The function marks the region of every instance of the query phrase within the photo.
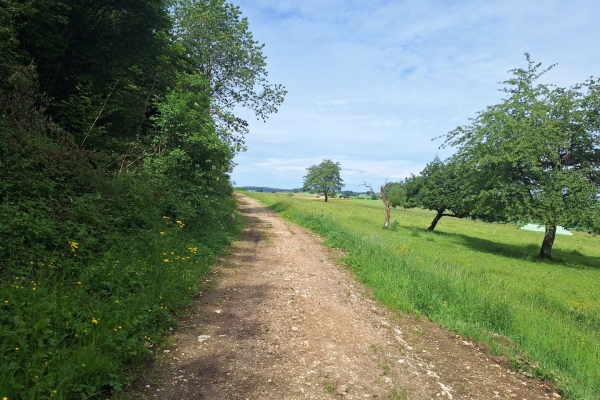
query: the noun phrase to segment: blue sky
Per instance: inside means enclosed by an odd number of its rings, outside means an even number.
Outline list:
[[[278,113],[270,116],[266,123],[256,121],[252,114],[244,111],[239,115],[250,120],[250,132],[245,139],[249,150],[238,155],[232,178],[236,186],[301,187],[306,168],[327,158],[341,163],[342,175],[348,190],[365,190],[360,185],[364,180],[376,186],[387,180],[396,181],[418,172],[437,155],[443,158],[452,155],[452,149],[439,149],[442,140],[431,140],[465,124],[486,106],[501,102],[500,82],[509,78],[509,69],[526,67],[525,52],[530,53],[533,60],[547,66],[557,63],[556,67],[544,76],[546,82],[567,86],[582,82],[590,76],[600,76],[600,31],[596,20],[600,13],[600,0],[466,1],[434,0],[411,1],[349,0],[233,0],[248,20],[255,39],[264,44],[270,82],[284,85],[289,92]]]

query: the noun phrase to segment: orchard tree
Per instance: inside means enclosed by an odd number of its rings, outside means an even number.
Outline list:
[[[405,186],[407,201],[407,205],[411,207],[420,207],[427,209],[436,211],[436,215],[427,230],[433,231],[440,219],[444,216],[463,218],[469,214],[469,208],[467,204],[467,194],[466,189],[465,176],[459,164],[456,160],[451,159],[445,162],[436,157],[432,162],[428,164],[418,176],[413,175],[406,180]]]
[[[459,127],[449,133],[445,144],[458,147],[457,157],[468,172],[469,185],[480,193],[474,198],[474,207],[478,217],[491,221],[532,221],[545,225],[545,233],[540,252],[542,258],[550,258],[557,226],[583,227],[595,232],[599,231],[598,212],[600,173],[600,92],[597,81],[592,79],[570,88],[562,88],[536,82],[551,67],[542,70],[526,53],[528,68],[511,70],[513,77],[505,82],[506,87],[500,90],[508,95],[502,103],[488,107],[477,115],[469,125]]]
[[[267,79],[266,58],[262,52],[264,45],[255,41],[249,29],[247,18],[242,18],[240,8],[223,0],[177,0],[173,8],[175,26],[173,32],[177,42],[182,45],[187,65],[191,71],[203,74],[210,81],[206,92],[211,98],[211,112],[217,123],[217,130],[223,140],[229,143],[237,151],[244,150],[243,136],[248,130],[248,122],[234,114],[234,109],[246,108],[254,112],[258,119],[266,120],[269,114],[277,112],[279,105],[283,102],[286,91],[282,85],[269,83]]]
[[[404,182],[391,182],[386,185],[386,198],[390,201],[390,206],[394,208],[399,207],[406,207],[407,194],[405,184]]]
[[[324,193],[326,203],[328,200],[328,194],[334,194],[345,186],[340,175],[341,168],[339,162],[334,162],[328,159],[324,159],[320,164],[311,166],[307,169],[308,173],[303,177],[303,190],[306,191],[314,190],[318,193]]]

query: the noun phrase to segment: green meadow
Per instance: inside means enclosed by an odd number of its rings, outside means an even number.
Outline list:
[[[551,260],[540,260],[538,255],[544,233],[524,231],[514,225],[494,224],[444,217],[433,233],[426,230],[434,216],[432,212],[417,209],[392,211],[390,230],[382,230],[384,211],[381,201],[336,199],[326,202],[281,194],[245,193],[258,199],[283,216],[322,235],[328,245],[348,251],[344,261],[357,278],[370,287],[378,300],[394,310],[425,315],[432,320],[467,337],[489,344],[491,352],[508,355],[515,369],[528,375],[554,381],[567,399],[600,399],[600,237],[576,233],[572,236],[557,235]]]

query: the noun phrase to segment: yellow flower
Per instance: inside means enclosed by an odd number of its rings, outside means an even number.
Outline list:
[[[7,397],[3,397],[3,399],[1,400],[8,400],[8,398]]]
[[[16,346],[15,351],[19,351],[19,348],[17,347]]]
[[[169,259],[164,259],[164,262],[167,263],[169,262]]]
[[[98,324],[98,320],[96,318],[92,318],[92,323],[94,324]]]
[[[161,235],[164,235],[166,233],[164,232],[160,232]]]
[[[72,243],[72,241],[68,241],[69,244],[72,252],[75,252],[78,247],[78,243],[73,241]]]

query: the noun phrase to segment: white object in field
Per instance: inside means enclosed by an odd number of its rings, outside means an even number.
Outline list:
[[[522,227],[521,228],[521,229],[530,231],[534,231],[545,232],[545,228],[543,225],[529,224],[528,224]],[[556,234],[567,235],[572,235],[572,233],[563,227],[557,226]]]

